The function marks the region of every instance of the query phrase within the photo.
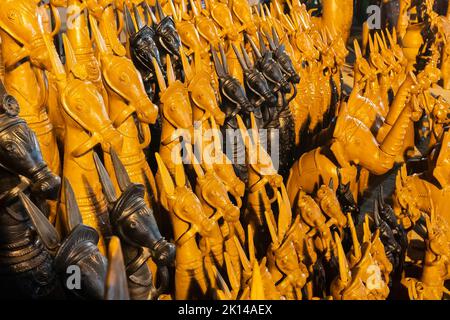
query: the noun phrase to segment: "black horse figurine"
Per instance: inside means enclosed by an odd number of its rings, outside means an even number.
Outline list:
[[[257,121],[258,127],[264,127],[265,121],[270,121],[269,108],[276,106],[277,99],[273,93],[272,93],[264,75],[253,65],[242,43],[241,44],[241,53],[239,50],[233,43],[232,46],[244,73],[244,84],[247,96],[250,102],[254,107],[254,114]]]
[[[111,154],[116,177],[122,194],[118,197],[108,174],[98,156],[94,154],[95,163],[101,180],[103,191],[109,204],[110,212],[110,220],[114,234],[121,240],[126,268],[128,284],[131,299],[140,300],[156,299],[168,287],[169,277],[168,266],[174,263],[175,255],[175,246],[164,239],[161,235],[152,211],[146,204],[144,200],[144,186],[131,182],[127,173],[116,152],[112,149]],[[153,286],[152,275],[147,263],[150,258],[157,264],[161,286],[157,289]]]
[[[42,298],[51,296],[56,287],[55,276],[51,257],[45,249],[39,236],[33,232],[31,223],[25,208],[17,196],[22,193],[33,197],[44,210],[45,206],[45,199],[56,199],[59,192],[60,178],[51,172],[44,161],[36,137],[24,120],[18,117],[19,109],[17,101],[7,93],[2,83],[0,82],[0,176],[2,182],[0,186],[0,281],[1,285],[0,296],[23,298]]]
[[[170,55],[171,59],[174,63],[174,70],[177,78],[182,80],[183,69],[180,50],[181,44],[181,40],[179,35],[176,29],[174,20],[173,20],[172,16],[166,16],[163,11],[161,6],[158,0],[156,0],[156,11],[159,17],[158,21],[152,10],[146,10],[148,15],[150,15],[153,22],[153,27],[156,32],[156,41],[162,59],[163,64],[166,65],[166,54]]]
[[[157,96],[155,93],[155,87],[157,82],[155,72],[153,66],[152,59],[155,59],[161,70],[166,70],[162,66],[160,54],[155,40],[156,36],[156,32],[153,27],[149,26],[149,21],[148,17],[151,10],[145,1],[144,11],[146,14],[146,23],[143,23],[135,5],[133,6],[135,19],[137,23],[138,29],[137,31],[131,14],[126,5],[124,5],[124,19],[129,38],[130,50],[131,58],[135,66],[139,71],[142,77],[148,96],[152,101]]]
[[[294,67],[292,60],[285,50],[285,46],[280,43],[279,37],[274,27],[272,27],[272,37],[267,32],[265,35],[268,41],[270,49],[273,53],[273,57],[275,61],[277,61],[281,68],[282,73],[286,77],[288,81],[294,84],[300,84],[300,77]],[[294,88],[295,92],[294,95],[296,95],[295,85]]]
[[[272,147],[272,143],[278,139],[279,146],[283,146],[282,151],[280,147],[279,164],[279,173],[286,178],[292,165],[295,160],[295,125],[293,117],[289,107],[289,100],[286,99],[286,95],[290,93],[295,86],[289,80],[291,76],[283,73],[283,70],[279,63],[273,59],[273,53],[266,46],[261,33],[259,31],[258,36],[260,44],[260,49],[255,43],[247,34],[246,37],[252,48],[255,58],[255,66],[259,69],[266,79],[273,93],[278,95],[278,103],[273,107],[269,107],[269,121],[264,125],[268,132],[268,138],[267,140],[268,152],[273,153]]]
[[[143,21],[136,5],[133,4],[134,17],[139,30],[136,30],[132,16],[126,4],[124,4],[124,17],[126,26],[130,40],[130,49],[131,57],[136,67],[141,73],[146,84],[146,88],[149,92],[149,96],[152,100],[158,97],[156,89],[151,90],[154,85],[156,87],[155,74],[152,62],[153,57],[157,62],[161,70],[166,70],[162,67],[166,64],[166,54],[170,55],[174,64],[174,68],[177,78],[182,79],[182,63],[180,57],[181,40],[177,31],[172,17],[165,15],[161,7],[160,3],[156,0],[156,11],[159,17],[159,20],[145,1],[142,4],[145,20]]]
[[[65,235],[63,242],[60,235],[44,215],[25,194],[21,193],[19,196],[21,201],[33,223],[34,227],[43,243],[48,253],[52,256],[53,260],[54,275],[58,281],[58,284],[64,289],[65,297],[70,299],[95,300],[104,300],[105,285],[107,266],[107,260],[100,252],[97,246],[99,240],[99,236],[96,230],[91,227],[84,225],[75,196],[69,181],[66,178],[64,182],[65,204],[66,209],[62,219],[62,228]],[[71,284],[70,277],[77,269],[73,267],[77,267],[80,273],[80,281],[79,286],[68,286]]]
[[[246,121],[248,126],[250,121],[250,113],[255,111],[255,107],[250,102],[240,82],[230,74],[226,57],[223,47],[219,44],[221,59],[218,57],[217,53],[211,45],[211,51],[217,75],[219,79],[219,88],[221,100],[220,108],[225,113],[226,117],[223,125],[221,129],[224,136],[224,150],[226,150],[227,156],[232,160],[235,171],[239,178],[246,183],[247,180],[247,169],[245,163],[245,147],[243,140],[239,141],[235,139],[234,133],[239,131],[236,116],[238,114]],[[230,148],[233,154],[229,154]]]
[[[384,196],[383,187],[381,184],[379,188],[378,198],[375,202],[374,213],[374,219],[376,227],[380,229],[380,237],[386,249],[386,254],[393,266],[394,276],[400,276],[403,269],[403,264],[408,244],[407,234],[403,226],[399,223],[391,206],[384,202]]]

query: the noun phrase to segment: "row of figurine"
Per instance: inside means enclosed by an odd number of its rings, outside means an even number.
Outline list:
[[[49,3],[24,0],[4,0],[0,6],[0,32],[3,61],[0,124],[0,171],[3,183],[0,187],[0,281],[0,297],[110,299],[441,299],[449,292],[444,285],[449,276],[450,239],[445,201],[448,182],[449,135],[447,128],[450,103],[430,91],[445,75],[448,18],[435,14],[432,1],[420,2],[422,15],[409,25],[420,24],[422,40],[413,49],[395,29],[366,33],[361,51],[358,41],[354,41],[354,87],[346,90],[342,79],[353,12],[353,1],[322,1],[323,17],[313,17],[299,1],[275,2],[250,8],[247,1],[159,1],[55,0]],[[392,197],[376,187],[380,178],[393,173],[400,164]],[[372,212],[360,212],[361,205],[372,193],[378,193]],[[280,144],[279,166],[273,163],[272,142]],[[67,8],[66,32],[62,33],[59,7]],[[80,286],[71,286],[73,269],[82,273]],[[228,131],[237,131],[241,140],[225,141]],[[227,153],[225,143],[232,143],[232,155]],[[244,153],[245,163],[232,161]],[[265,129],[267,137],[260,136],[259,129]],[[193,139],[199,129],[202,139]],[[181,157],[191,160],[185,166]]]

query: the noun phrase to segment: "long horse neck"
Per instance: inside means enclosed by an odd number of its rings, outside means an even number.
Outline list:
[[[177,249],[176,253],[177,257],[177,262],[183,263],[183,257],[185,257],[189,260],[193,260],[201,258],[201,252],[198,246],[195,235],[183,243],[179,243],[185,233],[190,230],[191,226],[193,223],[185,221],[178,216],[172,209],[169,213],[171,219],[173,231],[173,235]]]
[[[172,142],[171,138],[174,133],[178,128],[173,125],[165,116],[163,112],[160,112],[161,116],[162,124],[162,128],[161,139],[162,145],[166,143],[170,143]],[[160,105],[162,111],[167,107],[163,104]]]
[[[230,100],[225,96],[221,93],[221,99],[220,108],[227,116],[231,114],[238,107],[237,104]],[[236,129],[238,128],[236,117],[233,117],[228,119],[225,123],[223,127],[230,127]]]
[[[124,109],[128,107],[128,102],[118,93],[114,90],[108,86],[106,86],[106,91],[108,95],[108,101],[107,108],[110,119],[116,119]],[[129,117],[125,122],[129,122],[130,120],[134,123],[133,117]],[[117,128],[120,128],[121,123]]]
[[[173,138],[174,134],[178,128],[174,127],[169,120],[162,116],[162,125],[161,142],[159,152],[172,177],[175,177],[175,164],[173,160],[173,152],[181,152],[181,144],[179,140]],[[174,150],[178,149],[178,151]],[[160,114],[163,115],[163,113]]]
[[[193,113],[193,118],[194,122],[196,122],[201,120],[202,122],[202,131],[204,128],[204,126],[208,124],[208,119],[204,119],[204,115],[205,115],[207,111],[203,108],[198,105],[198,104],[191,100],[192,109]]]
[[[99,183],[99,179],[98,175],[95,171],[95,164],[93,156],[93,149],[91,149],[79,156],[75,156],[73,153],[79,146],[90,138],[89,134],[82,128],[77,125],[67,124],[68,120],[66,118],[66,129],[64,139],[64,170],[65,176],[75,176],[79,177],[84,176],[89,179],[95,179],[88,182]],[[75,191],[76,191],[77,187],[84,192],[86,192],[84,182],[79,179],[81,181],[76,182],[69,179]]]
[[[139,254],[139,248],[131,245],[125,242],[126,241],[121,241],[122,250],[123,252],[124,262],[125,266],[128,266]]]
[[[201,189],[197,194],[198,197],[202,205],[203,209],[208,217],[211,217],[214,213],[217,208],[213,208],[201,195]]]

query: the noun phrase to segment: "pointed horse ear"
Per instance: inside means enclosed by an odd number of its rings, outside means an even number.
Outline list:
[[[135,18],[136,23],[137,25],[137,29],[140,30],[145,26],[144,22],[143,22],[138,8],[134,2],[133,4],[133,10]]]
[[[66,70],[67,74],[71,73],[73,76],[79,79],[85,81],[88,77],[88,75],[86,71],[81,65],[77,63],[77,58],[74,50],[69,39],[66,34],[62,35],[64,49],[66,57]]]
[[[99,175],[100,182],[102,186],[103,193],[109,205],[110,206],[114,204],[117,200],[117,197],[116,192],[110,177],[107,171],[96,152],[94,152],[93,156],[98,175]]]
[[[344,249],[343,249],[341,240],[337,232],[335,232],[334,235],[334,241],[337,248],[338,257],[339,275],[340,279],[342,283],[346,284],[351,280],[349,276],[350,271],[348,265],[348,261],[347,261]]]
[[[237,249],[239,258],[242,266],[245,272],[250,272],[251,270],[251,262],[247,256],[243,247],[237,236],[238,235],[233,235],[233,239],[236,249]]]
[[[357,39],[354,39],[354,46],[355,54],[357,59],[361,59],[363,57],[361,49],[359,43]]]
[[[175,194],[175,185],[172,178],[159,153],[155,153],[155,155],[161,177],[161,179],[164,191],[170,196]]]
[[[183,69],[184,72],[188,83],[189,82],[190,82],[194,76],[194,73],[190,64],[189,63],[188,58],[185,53],[183,46],[180,46],[180,53]]]
[[[268,48],[267,48],[265,43],[264,40],[262,33],[259,30],[258,32],[258,37],[261,53],[263,55],[264,55],[269,52]]]
[[[232,47],[239,62],[244,72],[248,70],[248,66],[247,66],[246,62],[243,57],[240,53],[238,48],[234,45],[236,44],[232,44]]]
[[[119,237],[113,236],[110,240],[108,247],[108,266],[105,284],[105,300],[128,300],[130,299],[127,280],[126,269],[123,258],[123,254]]]
[[[148,25],[154,28],[157,26],[158,22],[158,21],[155,15],[148,4],[147,1],[144,1],[144,12],[146,16],[147,21],[147,25]],[[151,19],[151,23],[150,21]]]
[[[384,189],[382,184],[380,184],[379,189],[378,196],[377,200],[380,208],[383,208],[385,204],[384,199]]]
[[[360,259],[362,255],[361,252],[361,246],[359,242],[355,225],[352,217],[350,213],[347,213],[347,219],[351,234],[351,236],[353,244],[353,253],[356,259]]]
[[[83,224],[83,220],[81,214],[73,189],[70,182],[67,178],[64,178],[64,189],[65,203],[66,211],[63,217],[62,226],[63,224],[65,230],[65,234],[68,235],[78,224]]]
[[[159,1],[157,0],[156,0],[156,4],[155,2],[156,7],[156,11],[159,17],[159,21],[162,21],[166,16],[163,11],[162,7]]]
[[[253,68],[253,64],[247,52],[243,43],[242,44],[242,41],[240,45],[242,53],[246,64],[249,70]]]
[[[334,190],[334,183],[333,178],[330,178],[328,186],[331,190]]]
[[[276,46],[274,41],[271,37],[268,32],[264,31],[265,37],[267,38],[269,45],[270,49],[273,51],[275,51],[277,48],[277,46]]]
[[[279,239],[277,234],[278,234],[276,225],[275,224],[273,213],[271,211],[265,210],[264,215],[266,222],[271,238],[274,248],[279,248],[281,244],[282,239]]]
[[[174,71],[170,56],[168,53],[166,56],[166,60],[167,70],[166,70],[168,86],[172,85],[176,80],[175,72]]]
[[[92,33],[97,49],[100,53],[100,55],[105,55],[112,54],[112,52],[107,46],[105,40],[102,35],[99,29],[97,22],[94,17],[91,14],[89,17],[89,25],[90,23]]]
[[[262,55],[252,38],[247,34],[245,34],[245,37],[250,44],[252,48],[252,50],[256,58],[258,59],[262,58]]]
[[[125,167],[113,147],[111,147],[110,150],[111,158],[113,165],[116,177],[120,190],[123,192],[129,188],[132,184],[132,183],[128,174]]]
[[[250,299],[251,300],[265,300],[264,287],[262,278],[260,268],[258,261],[254,261],[252,276],[251,280]]]
[[[374,201],[374,205],[373,210],[374,221],[376,228],[379,228],[381,223],[381,219],[379,211],[379,203],[378,199]]]
[[[224,78],[226,75],[225,69],[224,69],[218,56],[216,51],[215,50],[211,44],[211,48],[210,48],[212,55],[215,68],[216,72],[219,77],[220,78]]]
[[[157,79],[158,85],[160,89],[160,90],[163,94],[167,89],[167,87],[165,79],[161,69],[158,63],[154,57],[152,57],[152,62],[155,72]]]
[[[30,217],[33,224],[45,247],[51,254],[55,255],[60,246],[60,236],[54,227],[47,218],[41,211],[24,193],[20,192],[18,196],[20,201],[29,217]]]
[[[277,225],[278,233],[278,237],[279,241],[283,241],[284,238],[292,224],[292,211],[289,210],[290,206],[288,207],[286,202],[284,198],[278,190],[277,193],[277,199],[279,211],[278,216],[278,221]]]
[[[226,73],[226,74],[230,74],[229,67],[228,68],[228,63],[224,49],[222,44],[219,44],[219,49],[222,61],[222,65],[224,70]]]
[[[273,41],[276,47],[278,47],[280,44],[280,40],[277,32],[274,25],[273,27],[272,25],[271,31],[272,29],[272,33]]]
[[[177,158],[175,162],[175,183],[177,187],[182,187],[186,186],[186,176],[184,168],[183,162],[180,155],[177,155]]]
[[[123,10],[126,28],[129,36],[131,37],[135,35],[137,31],[131,13],[128,8],[125,2],[124,1]]]

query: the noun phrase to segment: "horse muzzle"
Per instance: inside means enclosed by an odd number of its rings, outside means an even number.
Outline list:
[[[291,82],[295,84],[299,84],[300,82],[300,76],[296,73],[295,73],[291,75]]]
[[[56,200],[58,197],[61,184],[61,178],[51,172],[47,166],[43,167],[43,168],[33,175],[31,186],[31,190],[33,194],[40,196],[46,199],[52,200]]]
[[[271,105],[275,105],[277,103],[277,99],[275,95],[270,92],[266,92],[264,95],[264,99]]]
[[[154,247],[153,250],[153,259],[155,263],[159,266],[167,266],[171,264],[175,259],[176,248],[175,245],[169,242],[162,238]]]

